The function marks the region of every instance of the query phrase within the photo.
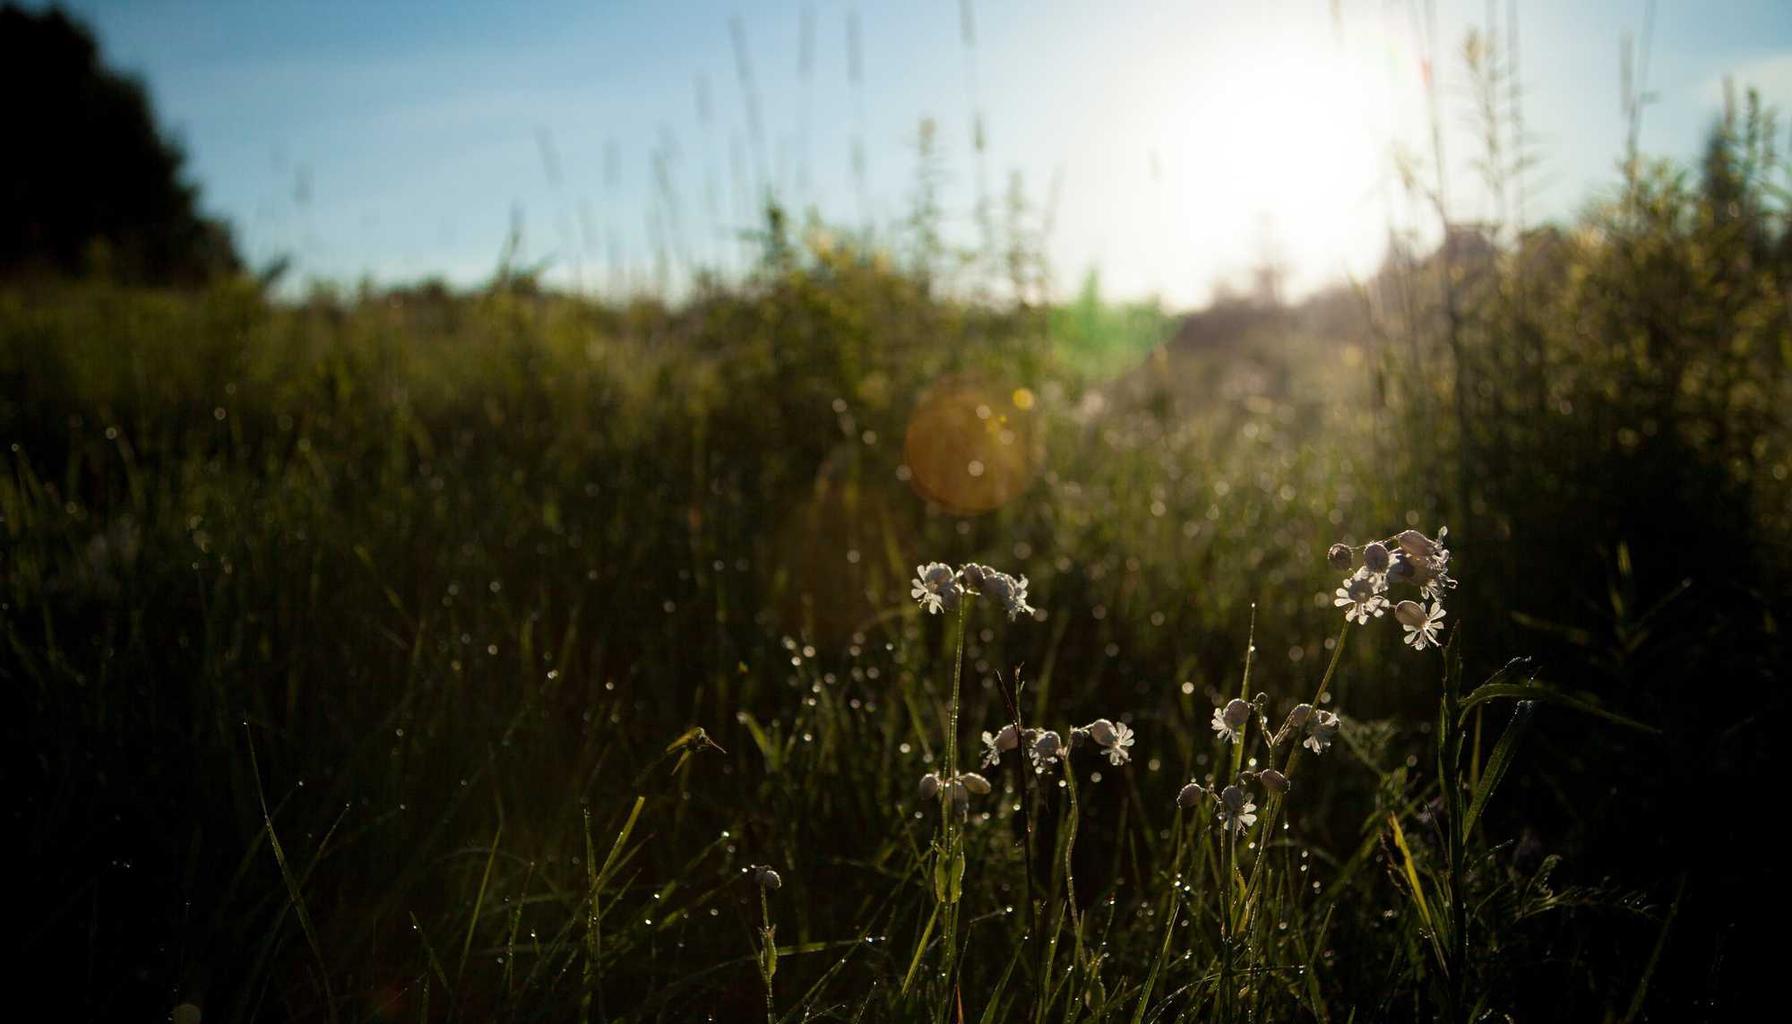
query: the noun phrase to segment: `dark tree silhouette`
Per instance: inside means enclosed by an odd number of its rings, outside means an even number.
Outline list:
[[[6,157],[0,164],[0,278],[61,274],[90,274],[149,284],[193,284],[240,266],[228,228],[198,213],[196,188],[182,179],[183,151],[159,131],[143,84],[105,67],[92,31],[60,10],[30,11],[11,3],[0,6],[0,88],[9,99]]]

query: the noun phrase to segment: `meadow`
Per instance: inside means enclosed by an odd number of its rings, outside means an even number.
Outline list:
[[[15,956],[79,1019],[386,1021],[1272,1021],[1725,1019],[1771,984],[1770,850],[1744,804],[1763,786],[1783,714],[1792,518],[1792,240],[1771,117],[1750,104],[1720,125],[1702,166],[1630,158],[1575,223],[1452,229],[1441,248],[1397,247],[1381,273],[1293,305],[1235,299],[1185,319],[1099,297],[1047,302],[1019,211],[1005,252],[953,254],[934,235],[860,236],[769,212],[755,269],[679,299],[600,300],[557,292],[507,268],[485,288],[324,289],[279,299],[249,279],[164,291],[89,280],[0,289],[0,629],[16,857]]]

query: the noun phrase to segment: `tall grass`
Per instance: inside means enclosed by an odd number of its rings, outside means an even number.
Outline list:
[[[17,931],[81,1016],[141,1015],[192,1002],[210,1019],[1339,1020],[1674,1016],[1746,988],[1747,955],[1708,966],[1740,934],[1723,923],[1753,878],[1745,824],[1713,811],[1710,792],[1763,766],[1783,695],[1791,253],[1768,117],[1751,105],[1720,126],[1701,173],[1639,163],[1616,198],[1572,225],[1487,236],[1457,230],[1439,253],[1398,255],[1378,278],[1294,308],[1225,312],[1253,344],[1189,333],[1157,345],[1138,367],[1088,357],[1168,335],[1156,312],[955,298],[919,217],[920,258],[905,260],[770,219],[756,271],[680,304],[605,305],[541,292],[516,279],[463,296],[419,289],[271,302],[243,284],[187,295],[72,284],[0,292],[4,674],[27,885]],[[1341,629],[1326,548],[1447,522],[1461,539],[1446,653],[1406,651],[1391,618]],[[1130,763],[1113,764],[1089,741],[1039,771],[1017,751],[984,772],[991,794],[929,804],[915,780],[962,773],[981,730],[1070,729],[1104,715],[1137,731]],[[937,559],[1025,573],[1036,613],[1011,622],[980,597],[930,618],[908,598],[913,565]],[[1275,725],[1297,702],[1342,712],[1337,741],[1321,755]],[[1236,831],[1217,815],[1227,785],[1249,787],[1256,820]],[[1209,718],[1235,698],[1253,706],[1237,742],[1217,737]],[[928,452],[976,456],[975,486]]]

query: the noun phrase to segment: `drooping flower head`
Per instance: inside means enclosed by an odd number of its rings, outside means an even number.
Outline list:
[[[753,865],[748,870],[755,883],[767,890],[778,890],[781,886],[781,878],[777,872],[768,865]]]
[[[1208,795],[1208,791],[1198,783],[1191,781],[1182,788],[1178,796],[1178,805],[1186,810],[1195,807],[1204,797]]]
[[[1028,730],[1033,734],[1028,746],[1028,753],[1037,774],[1043,774],[1047,768],[1057,763],[1063,755],[1065,748],[1060,735],[1055,731]]]
[[[979,592],[1002,603],[1012,621],[1023,615],[1031,615],[1034,610],[1027,600],[1028,579],[1024,576],[1015,577],[1005,573],[984,569]]]
[[[1315,710],[1307,723],[1306,729],[1307,735],[1302,745],[1310,749],[1316,754],[1322,754],[1329,747],[1339,728],[1339,717],[1334,713],[1323,710]]]
[[[1095,736],[1095,742],[1100,742],[1107,750],[1107,764],[1112,764],[1117,768],[1133,759],[1133,726],[1125,725],[1124,721],[1115,721],[1106,742]]]
[[[1240,742],[1243,728],[1249,719],[1251,708],[1250,704],[1241,699],[1234,698],[1222,708],[1216,708],[1211,721],[1211,726],[1220,737],[1234,743]]]
[[[1434,601],[1428,611],[1420,602],[1402,601],[1395,609],[1395,615],[1405,631],[1404,641],[1416,650],[1423,650],[1428,646],[1439,646],[1438,635],[1442,628],[1442,620],[1447,614],[1441,603]]]
[[[1218,819],[1226,829],[1242,833],[1256,822],[1256,806],[1245,789],[1237,785],[1229,785],[1221,792],[1217,814]]]
[[[955,603],[958,596],[958,585],[954,570],[946,564],[937,562],[916,566],[916,577],[911,583],[911,596],[920,606],[931,614],[938,614],[948,606],[948,601]]]
[[[1281,728],[1275,735],[1271,745],[1279,745],[1285,738],[1299,736],[1303,733],[1313,713],[1313,708],[1310,704],[1302,703],[1291,709]]]
[[[981,738],[985,748],[983,754],[982,767],[989,767],[999,763],[1001,754],[1016,749],[1020,741],[1020,734],[1018,729],[1011,723],[1004,726],[994,734],[987,731],[982,732]]]

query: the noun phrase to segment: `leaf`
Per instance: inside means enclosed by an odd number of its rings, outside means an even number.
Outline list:
[[[962,896],[962,881],[965,870],[965,858],[961,848],[952,850],[949,854],[936,848],[934,871],[934,895],[940,904],[956,904]]]
[[[1493,750],[1472,795],[1470,806],[1464,818],[1461,834],[1466,837],[1471,834],[1489,799],[1509,769],[1519,741],[1529,724],[1535,708],[1535,701],[1523,700],[1518,703],[1506,728]]]
[[[1660,729],[1604,708],[1589,694],[1560,690],[1538,683],[1512,683],[1488,682],[1477,688],[1462,701],[1460,712],[1464,717],[1470,709],[1489,700],[1506,698],[1554,703],[1581,711],[1650,735],[1660,735]]]
[[[1403,869],[1421,918],[1428,929],[1435,931],[1433,921],[1419,876],[1411,853],[1396,814],[1390,813],[1388,818],[1396,845],[1403,857]]]

